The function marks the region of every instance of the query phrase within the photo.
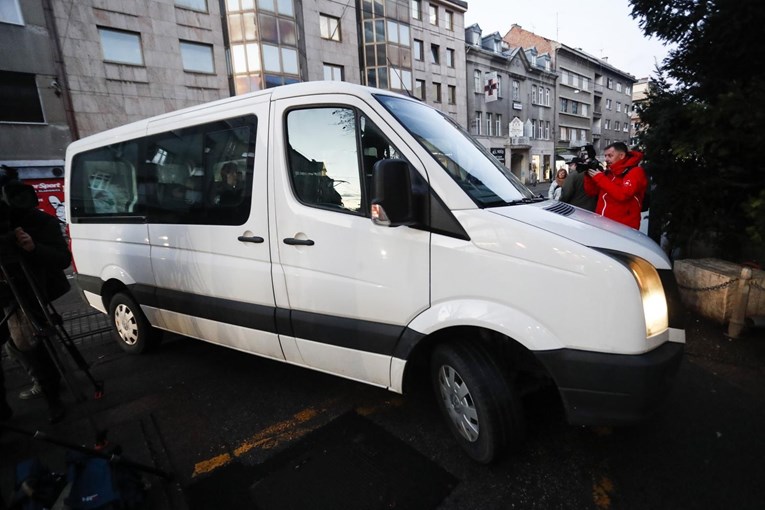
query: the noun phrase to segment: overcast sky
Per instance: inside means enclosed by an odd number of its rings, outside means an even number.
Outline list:
[[[645,37],[637,21],[630,16],[631,7],[627,0],[468,0],[468,10],[465,15],[465,28],[478,22],[485,36],[497,31],[503,37],[515,22],[525,29],[575,48],[579,48],[595,57],[607,57],[610,64],[639,78],[653,75],[656,60],[660,62],[667,55],[667,50],[659,40]]]

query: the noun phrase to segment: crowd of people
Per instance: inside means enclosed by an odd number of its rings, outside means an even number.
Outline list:
[[[636,150],[630,150],[622,141],[608,145],[604,151],[605,169],[594,157],[594,150],[585,151],[579,156],[571,159],[567,168],[561,168],[557,171],[548,191],[548,199],[558,200],[595,213],[633,228],[639,230],[643,207],[649,183],[644,169],[640,166],[644,154]]]

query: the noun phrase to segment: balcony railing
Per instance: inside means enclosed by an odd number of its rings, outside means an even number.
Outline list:
[[[597,117],[603,116],[602,115],[602,109],[600,108],[594,108],[593,111],[593,115]]]
[[[602,134],[602,132],[601,128],[592,128],[592,130],[591,131],[593,136],[601,136]]]
[[[596,84],[593,86],[593,90],[595,94],[601,94],[601,96],[604,92],[604,87],[601,85]]]

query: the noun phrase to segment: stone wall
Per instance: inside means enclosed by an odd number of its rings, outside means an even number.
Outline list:
[[[729,321],[733,308],[737,302],[737,296],[741,291],[741,274],[742,266],[719,259],[707,258],[680,260],[675,262],[674,271],[684,304],[694,312],[723,324]],[[749,282],[749,293],[746,317],[765,316],[765,271],[753,269],[752,278]]]

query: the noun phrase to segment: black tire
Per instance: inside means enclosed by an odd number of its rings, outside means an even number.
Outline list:
[[[508,373],[504,372],[484,347],[466,342],[455,342],[438,345],[431,356],[431,378],[437,402],[450,430],[460,445],[474,461],[486,464],[491,462],[508,447],[517,446],[524,436],[524,422],[521,401]]]
[[[161,342],[162,331],[152,327],[136,302],[127,293],[119,292],[112,297],[109,308],[109,313],[115,339],[123,350],[132,354],[139,354],[149,351]]]

